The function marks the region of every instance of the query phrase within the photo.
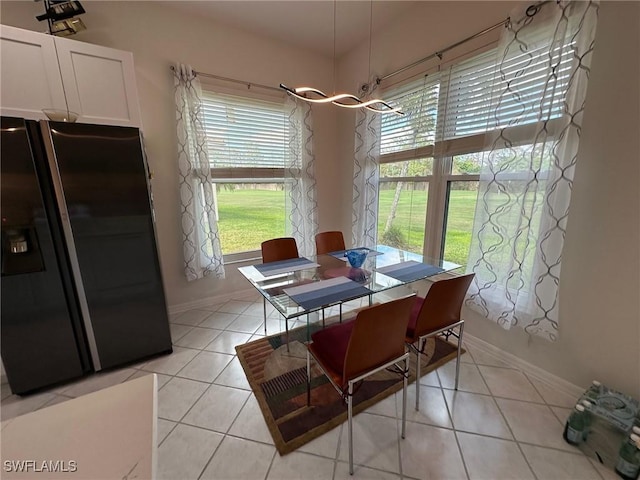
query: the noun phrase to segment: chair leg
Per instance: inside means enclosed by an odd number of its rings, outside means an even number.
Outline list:
[[[421,360],[420,356],[423,348],[423,342],[426,340],[423,338],[418,339],[418,348],[416,352],[416,394],[415,411],[419,410],[420,390],[421,366]]]
[[[307,406],[310,406],[310,387],[311,381],[310,362],[310,353],[308,349],[307,350]]]
[[[402,423],[401,436],[404,440],[405,437],[406,425],[406,418],[407,396],[408,381],[409,367],[410,358],[411,357],[407,356],[404,362],[403,389],[402,417]]]
[[[264,323],[264,328],[265,336],[267,333],[267,314],[266,303],[266,299],[267,298],[263,297],[263,305]]]
[[[348,384],[348,394],[347,398],[348,414],[348,432],[349,454],[349,472],[351,476],[354,472],[353,463],[353,430],[352,426],[353,414],[352,405],[353,385],[350,381]]]
[[[325,310],[323,307],[322,312],[322,323],[324,329],[325,327]]]
[[[340,303],[339,306],[339,322],[342,323],[342,305],[344,304]]]
[[[458,390],[459,373],[460,367],[460,362],[461,348],[463,333],[464,323],[461,323],[459,329],[458,346],[457,350],[456,373],[455,386],[455,390]]]

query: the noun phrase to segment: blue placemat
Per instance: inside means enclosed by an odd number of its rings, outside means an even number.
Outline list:
[[[305,269],[318,267],[318,264],[304,257],[297,258],[255,265],[254,266],[264,277]]]
[[[331,279],[305,285],[284,289],[285,293],[299,305],[305,309],[308,310],[340,302],[345,300],[359,297],[373,293],[371,290],[345,277],[339,277]]]
[[[409,282],[435,275],[444,271],[444,269],[439,267],[414,261],[408,261],[397,264],[391,265],[377,269],[377,271],[391,277],[403,282]]]

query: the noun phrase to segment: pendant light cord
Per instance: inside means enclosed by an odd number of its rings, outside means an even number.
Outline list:
[[[334,0],[333,5],[333,93],[335,96],[336,88],[336,4],[337,0]]]
[[[370,14],[369,37],[369,45],[368,68],[368,74],[366,82],[368,86],[371,78],[371,68],[372,46],[372,26],[373,4],[373,0],[370,0]],[[368,88],[366,93],[370,93],[370,88]]]

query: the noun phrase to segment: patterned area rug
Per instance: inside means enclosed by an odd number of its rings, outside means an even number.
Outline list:
[[[261,409],[276,446],[281,455],[292,451],[330,430],[347,420],[347,408],[340,396],[318,367],[312,363],[311,404],[307,407],[306,384],[306,350],[307,330],[305,326],[290,331],[289,352],[286,345],[284,332],[249,343],[236,346],[236,352]],[[364,381],[354,396],[354,415],[387,397],[402,388],[402,379],[398,373],[382,371]],[[438,338],[428,340],[426,349],[427,355],[422,356],[421,373],[426,374],[456,357],[456,347]],[[411,354],[411,382],[415,381],[415,354]],[[309,335],[322,327],[311,325]]]

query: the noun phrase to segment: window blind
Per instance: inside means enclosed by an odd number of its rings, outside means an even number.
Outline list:
[[[438,75],[434,74],[408,84],[385,95],[385,101],[395,107],[399,106],[405,115],[383,115],[381,121],[381,143],[380,148],[381,154],[389,154],[434,144],[435,138],[435,130],[438,114],[439,80]]]
[[[288,121],[286,117],[283,104],[251,98],[245,98],[217,92],[205,91],[203,95],[203,116],[211,168],[230,168],[234,167],[255,168],[284,168],[288,133]]]
[[[548,44],[541,43],[536,47],[524,52],[518,49],[513,49],[510,58],[505,59],[499,71],[496,66],[497,60],[495,51],[491,51],[455,65],[450,68],[442,83],[441,93],[446,99],[443,140],[481,133],[491,130],[532,123],[561,116],[571,65],[571,45],[553,48],[553,57],[549,56]],[[529,98],[543,97],[540,92],[551,89],[552,95],[545,95],[545,103],[534,108],[527,109],[522,106],[529,103]],[[546,76],[547,64],[557,64],[555,77],[548,81]]]
[[[516,45],[510,49],[508,59],[498,59],[495,48],[454,65],[438,73],[385,92],[388,102],[401,107],[406,116],[383,116],[381,130],[381,155],[390,154],[414,149],[439,142],[443,142],[434,150],[441,153],[468,150],[457,139],[476,136],[472,143],[482,142],[481,134],[493,130],[530,124],[543,120],[558,118],[562,115],[573,55],[573,44],[558,45],[549,52],[550,32],[542,32],[533,47],[524,52]],[[545,103],[529,109],[523,107],[530,97],[540,97],[543,90],[549,90],[553,94],[544,96]],[[547,65],[555,65],[555,75],[549,80],[546,75]],[[496,69],[501,60],[501,70]]]

